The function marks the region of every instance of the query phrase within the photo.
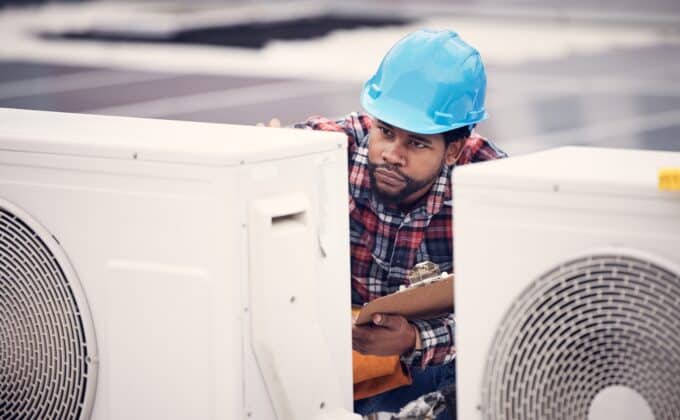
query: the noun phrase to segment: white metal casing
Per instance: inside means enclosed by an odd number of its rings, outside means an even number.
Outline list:
[[[91,311],[97,342],[98,377],[92,418],[97,419],[297,419],[349,414],[352,410],[351,353],[346,138],[336,133],[0,109],[0,199],[21,209],[55,237],[82,284]]]
[[[469,419],[483,418],[480,410],[484,374],[493,340],[502,319],[522,292],[539,276],[569,260],[596,252],[620,252],[654,261],[680,273],[680,193],[658,190],[658,171],[664,167],[680,167],[680,153],[576,147],[566,147],[528,155],[456,168],[454,172],[454,212],[456,291],[455,296],[456,318],[458,418]]]

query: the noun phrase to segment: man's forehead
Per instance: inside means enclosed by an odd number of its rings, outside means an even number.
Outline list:
[[[423,134],[410,131],[399,127],[381,120],[377,118],[373,117],[373,120],[377,123],[387,127],[395,130],[399,130],[404,132],[410,136],[416,138],[426,139],[431,140],[443,138],[442,134]]]

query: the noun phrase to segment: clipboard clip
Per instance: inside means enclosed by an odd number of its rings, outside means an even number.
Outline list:
[[[372,315],[376,313],[381,313],[401,315],[409,319],[429,319],[453,312],[454,306],[453,286],[454,278],[445,272],[440,272],[438,264],[428,261],[416,265],[406,273],[410,286],[403,285],[394,293],[379,297],[365,304],[360,310],[355,320],[356,325],[370,324]]]
[[[409,286],[401,285],[399,291],[414,287],[421,287],[436,281],[441,280],[446,277],[448,273],[440,271],[439,265],[430,261],[425,261],[416,264],[412,269],[408,270],[407,275],[409,282]]]

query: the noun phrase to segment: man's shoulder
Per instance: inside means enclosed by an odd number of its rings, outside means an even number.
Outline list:
[[[492,141],[476,132],[473,132],[468,139],[466,139],[458,164],[464,164],[491,160],[503,158],[507,157],[507,154]]]
[[[341,118],[330,118],[319,115],[315,115],[311,116],[304,121],[300,123],[295,124],[294,127],[299,128],[306,128],[315,130],[328,131],[368,131],[372,124],[372,120],[367,114],[356,112],[352,112]]]
[[[343,132],[347,135],[348,141],[348,148],[350,152],[354,152],[358,148],[365,147],[367,135],[372,125],[372,119],[366,114],[356,112],[352,112],[343,118],[337,119],[333,119],[318,115],[312,116],[303,122],[294,125],[295,128],[310,129],[314,130],[338,132]]]

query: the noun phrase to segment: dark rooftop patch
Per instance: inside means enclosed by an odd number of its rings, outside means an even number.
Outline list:
[[[333,15],[323,15],[292,20],[269,22],[245,23],[226,26],[196,28],[161,34],[153,33],[146,34],[99,30],[78,31],[53,34],[43,34],[43,37],[51,39],[68,39],[119,42],[141,42],[210,45],[251,48],[262,48],[271,40],[292,40],[309,39],[323,36],[335,30],[342,29],[352,29],[362,27],[379,27],[409,24],[411,20],[396,18],[341,16]]]

